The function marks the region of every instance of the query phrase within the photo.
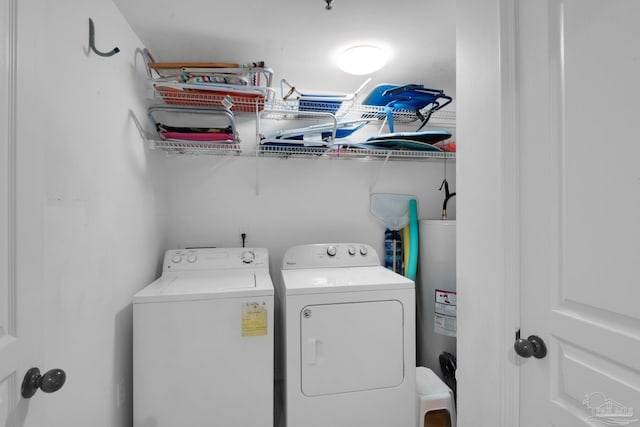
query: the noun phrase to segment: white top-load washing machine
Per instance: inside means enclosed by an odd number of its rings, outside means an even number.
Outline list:
[[[281,368],[284,372],[284,424],[288,427],[415,427],[415,305],[414,282],[381,266],[376,251],[370,246],[362,244],[317,244],[292,247],[285,252],[282,268],[282,282],[276,285],[278,320],[277,344],[284,355]]]
[[[274,289],[269,273],[268,251],[264,249],[222,248],[170,250],[165,253],[162,276],[133,297],[134,333],[133,339],[134,427],[194,427],[213,426],[236,427],[273,427],[273,307]]]

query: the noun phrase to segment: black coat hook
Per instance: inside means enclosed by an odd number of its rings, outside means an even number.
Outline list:
[[[94,24],[91,18],[89,18],[89,45],[90,49],[98,55],[104,57],[110,57],[121,51],[118,47],[114,47],[111,51],[107,52],[102,52],[97,50],[95,46],[95,31]]]

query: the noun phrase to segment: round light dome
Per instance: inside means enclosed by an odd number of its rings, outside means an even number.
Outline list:
[[[369,74],[381,69],[386,63],[388,59],[388,53],[380,47],[369,45],[362,45],[349,48],[340,53],[337,58],[338,67],[343,71],[349,74],[360,75]]]

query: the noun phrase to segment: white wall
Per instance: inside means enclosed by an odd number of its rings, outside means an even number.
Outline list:
[[[514,5],[509,0],[458,0],[456,17],[457,57],[457,84],[459,96],[457,104],[457,135],[460,149],[457,156],[459,168],[458,188],[463,196],[459,204],[457,231],[458,338],[457,342],[458,426],[513,426],[518,424],[517,405],[517,374],[508,358],[515,338],[516,310],[513,303],[518,278],[515,272],[516,243],[513,232],[518,228],[513,221],[516,193],[514,189],[516,161],[512,158],[518,138],[514,130],[513,78],[509,72],[513,53],[508,44],[513,41],[513,34],[509,32]]]
[[[419,218],[439,219],[445,191],[438,191],[444,172],[444,159],[422,162],[391,162],[342,160],[226,158],[206,156],[173,157],[167,165],[168,182],[168,241],[170,246],[181,247],[192,245],[241,246],[240,233],[247,233],[246,246],[269,247],[273,277],[277,279],[284,251],[290,246],[308,243],[353,242],[370,244],[383,254],[384,227],[370,212],[370,194],[372,184],[374,193],[399,193],[415,195],[418,201]],[[447,173],[451,191],[455,191],[455,162],[447,160]],[[450,218],[455,218],[455,197],[449,205]]]
[[[47,426],[131,426],[131,332],[132,322],[131,295],[155,278],[165,239],[161,177],[156,166],[159,156],[146,151],[130,115],[144,118],[144,102],[135,53],[141,44],[110,0],[67,0],[60,2],[26,0],[19,3],[18,145],[36,144],[44,158],[46,183],[41,195],[44,224],[44,247],[31,249],[44,252],[44,354],[43,371],[57,366],[67,372],[67,383],[57,394],[35,396],[44,404]],[[88,52],[88,17],[96,23],[96,45],[105,52],[118,45],[122,52],[111,58],[103,58]],[[117,409],[116,386],[120,382],[124,392],[123,404]]]

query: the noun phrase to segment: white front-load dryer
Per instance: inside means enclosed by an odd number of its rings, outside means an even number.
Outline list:
[[[268,253],[266,249],[215,249],[171,250],[165,253],[162,276],[133,297],[134,333],[133,337],[134,427],[192,427],[213,426],[236,427],[273,427],[273,307],[274,289],[269,273]]]
[[[278,325],[277,344],[283,356],[278,359],[284,375],[282,425],[289,427],[415,427],[415,305],[414,282],[381,266],[375,250],[371,246],[360,244],[319,244],[292,247],[286,251],[281,271],[282,281],[276,285],[276,300]]]

